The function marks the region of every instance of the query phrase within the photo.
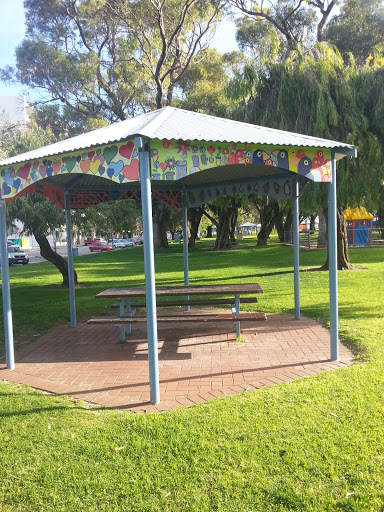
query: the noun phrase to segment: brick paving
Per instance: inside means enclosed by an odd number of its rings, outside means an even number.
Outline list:
[[[0,378],[25,384],[45,391],[66,395],[92,403],[137,412],[153,412],[169,410],[251,390],[290,381],[350,364],[354,356],[344,345],[340,344],[340,362],[329,361],[329,332],[315,321],[306,317],[296,322],[292,315],[268,315],[267,322],[242,322],[243,342],[237,342],[230,323],[197,326],[190,324],[160,324],[158,331],[159,345],[160,405],[149,404],[148,358],[145,325],[134,325],[132,334],[123,345],[119,343],[119,330],[111,325],[90,325],[83,323],[74,329],[68,326],[58,327],[16,352],[16,371],[9,371],[0,363]]]

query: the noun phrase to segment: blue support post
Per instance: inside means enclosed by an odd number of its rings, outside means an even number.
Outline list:
[[[125,316],[124,299],[120,298],[118,298],[119,306],[119,314],[120,318],[124,318]],[[122,324],[119,326],[120,334],[120,341],[123,345],[125,342],[125,332],[126,328],[124,324]]]
[[[293,181],[293,196],[292,200],[293,204],[293,252],[294,280],[294,308],[295,320],[300,320],[300,288],[299,265],[299,186],[298,182],[295,178]]]
[[[150,400],[152,404],[160,403],[158,356],[157,322],[156,305],[155,272],[154,263],[153,229],[152,220],[152,207],[151,186],[150,167],[149,144],[148,139],[137,137],[134,142],[139,151],[139,167],[141,191],[142,214],[144,246],[144,260],[146,299],[147,321],[148,352],[149,364]]]
[[[72,247],[71,215],[70,196],[68,190],[65,193],[65,215],[66,221],[67,243],[67,250],[68,272],[69,289],[70,311],[70,317],[71,327],[76,327],[76,314],[75,297],[74,274],[73,256]]]
[[[184,272],[184,285],[187,286],[189,285],[189,274],[188,251],[188,236],[187,213],[187,208],[183,206],[182,211],[182,217],[183,239],[183,250]],[[185,306],[185,311],[190,311],[190,306]],[[185,300],[189,300],[189,295],[185,295]]]
[[[239,294],[235,294],[235,310],[236,314],[239,314],[240,312],[240,296]],[[235,323],[235,328],[236,338],[240,338],[241,333],[240,326],[240,322],[238,321],[236,322]]]
[[[130,298],[126,298],[126,316],[130,317],[131,316],[134,314],[131,307]],[[129,335],[131,334],[131,324],[127,324],[126,327],[126,334]]]
[[[337,361],[339,358],[338,333],[338,287],[337,264],[337,205],[336,182],[336,161],[333,149],[332,151],[332,179],[328,186],[328,248],[329,270],[329,285],[330,307],[330,352],[332,361]]]
[[[6,365],[9,370],[15,370],[14,353],[13,330],[10,285],[7,241],[6,207],[4,200],[0,199],[0,244],[1,266],[2,292],[3,307],[4,327],[5,343],[6,361]]]

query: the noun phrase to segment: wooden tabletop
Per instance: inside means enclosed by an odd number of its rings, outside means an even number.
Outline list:
[[[226,295],[245,294],[264,293],[260,285],[256,283],[247,283],[245,284],[226,284],[212,285],[166,286],[156,287],[156,296],[169,296],[192,295]],[[108,289],[96,295],[96,298],[120,298],[141,297],[145,296],[145,287],[138,287],[136,288],[114,288]]]

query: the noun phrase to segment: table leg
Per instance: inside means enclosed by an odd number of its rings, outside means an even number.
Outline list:
[[[119,306],[119,314],[120,318],[123,318],[125,316],[124,307],[124,302],[122,298],[118,298]],[[125,327],[124,325],[120,325],[119,327],[120,331],[120,340],[122,343],[125,342]]]
[[[235,294],[235,311],[238,315],[240,312],[240,296],[239,294]],[[240,336],[240,322],[238,321],[236,322],[235,323],[235,329],[236,337],[239,338]]]
[[[128,297],[126,300],[126,316],[132,316],[132,312],[130,303],[130,299]],[[129,335],[131,334],[131,324],[127,324],[126,327],[126,334]]]

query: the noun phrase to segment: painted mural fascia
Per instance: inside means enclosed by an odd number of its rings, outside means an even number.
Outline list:
[[[1,184],[1,198],[6,199],[11,199],[29,187],[48,177],[64,174],[81,174],[102,177],[119,184],[128,183],[132,181],[138,181],[139,168],[138,151],[133,140],[96,147],[86,151],[82,150],[51,157],[47,157],[19,164],[15,164],[0,168]]]
[[[151,143],[151,171],[153,180],[164,180],[175,181],[200,171],[215,168],[220,166],[238,164],[258,164],[276,167],[296,173],[316,182],[331,182],[331,150],[323,148],[304,148],[285,146],[274,146],[232,143],[223,143],[199,141],[167,140],[153,139]]]
[[[183,194],[183,203],[187,208],[196,207],[216,199],[237,194],[255,194],[268,196],[277,199],[290,199],[293,197],[294,187],[292,182],[295,178],[293,176],[281,175],[266,177],[214,183],[205,185],[189,187]]]

